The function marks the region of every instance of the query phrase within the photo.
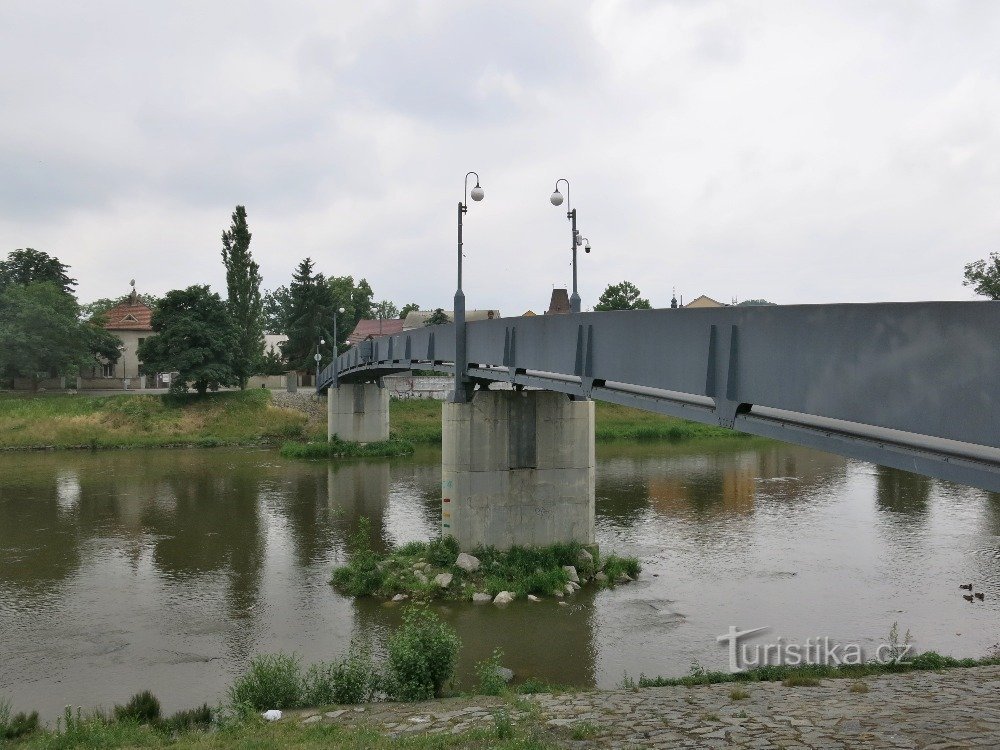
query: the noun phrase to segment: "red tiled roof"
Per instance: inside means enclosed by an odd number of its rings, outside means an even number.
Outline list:
[[[347,339],[349,343],[355,344],[366,339],[370,336],[376,337],[401,333],[403,330],[403,320],[399,319],[372,320],[367,319],[358,320],[357,326]]]
[[[129,330],[152,331],[151,323],[152,309],[145,304],[137,300],[127,299],[108,311],[106,315],[106,322],[104,327],[109,330]]]

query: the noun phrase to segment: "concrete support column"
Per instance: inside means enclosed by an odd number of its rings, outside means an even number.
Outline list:
[[[470,403],[443,403],[442,512],[442,534],[454,536],[464,551],[482,545],[505,549],[515,545],[538,546],[571,541],[594,544],[595,457],[594,406],[593,401],[573,401],[563,394],[540,391],[477,391]]]
[[[336,436],[345,441],[367,443],[387,440],[389,436],[389,390],[376,384],[365,383],[349,384],[342,383],[338,388],[329,388],[327,392],[328,437]]]

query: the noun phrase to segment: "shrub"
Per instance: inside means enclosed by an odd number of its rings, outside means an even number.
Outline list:
[[[200,707],[177,712],[162,722],[164,729],[170,731],[183,732],[195,728],[206,728],[211,725],[213,716],[212,711],[206,703]]]
[[[352,645],[351,653],[344,659],[338,662],[320,663],[311,665],[303,678],[302,691],[302,702],[308,706],[321,706],[331,704],[355,704],[370,701],[378,688],[377,671],[374,666],[369,652],[358,649]]]
[[[435,539],[428,543],[427,548],[427,558],[433,564],[439,567],[449,567],[454,563],[456,558],[460,551],[457,541],[451,536]]]
[[[484,695],[500,695],[506,688],[506,683],[499,671],[502,667],[503,651],[497,647],[492,653],[491,657],[475,664],[475,670],[478,680],[478,693]]]
[[[956,660],[952,658],[943,656],[937,652],[931,651],[927,651],[914,656],[909,663],[913,668],[923,670],[936,670],[945,668],[950,666],[954,666]]]
[[[512,739],[514,735],[514,725],[509,713],[502,709],[493,713],[493,732],[496,738],[502,740]]]
[[[29,715],[23,712],[11,715],[11,703],[4,699],[0,699],[0,740],[5,739],[13,740],[31,734],[39,728],[39,718],[37,710]]]
[[[146,690],[133,696],[126,705],[115,705],[114,710],[115,718],[119,721],[131,721],[141,724],[155,724],[161,717],[161,706],[159,701],[150,691]]]
[[[633,579],[637,577],[641,571],[641,564],[634,558],[622,557],[612,554],[607,557],[604,561],[603,570],[608,579],[609,584],[612,585],[624,574],[629,576]]]
[[[454,629],[441,621],[435,613],[423,607],[411,607],[403,614],[404,624],[389,638],[386,690],[390,697],[405,701],[418,701],[442,696],[445,685],[453,678],[460,641]]]
[[[737,687],[732,689],[729,694],[730,698],[735,701],[742,700],[749,698],[750,696],[749,692],[742,688]]]
[[[278,653],[260,655],[252,659],[246,673],[237,679],[227,692],[232,705],[246,704],[259,711],[274,709],[289,709],[299,707],[302,702],[302,670],[299,658],[295,655]]]
[[[382,586],[383,576],[378,567],[379,560],[371,545],[371,522],[366,516],[359,519],[357,530],[348,539],[349,564],[333,571],[331,583],[340,591],[351,596],[371,596]]]

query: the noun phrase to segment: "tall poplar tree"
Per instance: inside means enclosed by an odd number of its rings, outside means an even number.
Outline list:
[[[249,377],[261,368],[264,354],[263,321],[263,302],[260,289],[261,277],[258,264],[254,261],[250,249],[251,234],[248,228],[245,206],[238,205],[233,213],[230,229],[222,234],[222,258],[226,269],[227,291],[227,307],[236,332],[236,341],[232,363],[240,388],[245,389]]]

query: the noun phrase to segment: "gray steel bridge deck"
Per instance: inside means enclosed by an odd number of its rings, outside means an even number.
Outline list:
[[[815,305],[604,312],[489,320],[466,324],[469,378],[481,386],[498,381],[616,403],[812,447],[850,457],[1000,492],[1000,301]],[[338,378],[344,382],[361,382],[412,369],[454,373],[455,331],[453,324],[413,330],[364,342],[338,357]],[[318,391],[331,386],[333,365],[322,371]]]

